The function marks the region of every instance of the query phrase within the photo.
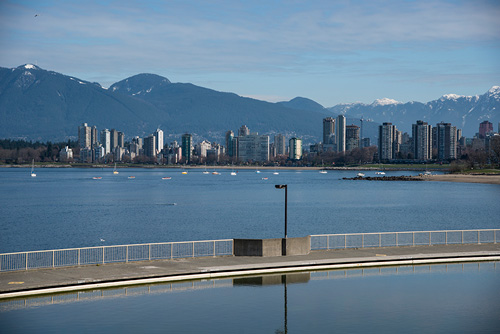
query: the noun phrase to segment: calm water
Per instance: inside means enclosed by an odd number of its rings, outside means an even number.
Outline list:
[[[273,175],[273,171],[263,171],[259,175],[252,171],[240,171],[237,176],[231,176],[229,170],[220,170],[221,175],[203,174],[201,170],[194,170],[183,176],[180,169],[121,169],[119,175],[113,175],[111,169],[37,169],[37,178],[30,178],[28,169],[0,168],[0,253],[19,251],[154,242],[202,240],[233,238],[271,238],[283,236],[284,206],[284,191],[275,189],[274,184],[288,184],[288,237],[303,236],[313,234],[456,229],[498,228],[500,212],[500,185],[430,182],[377,182],[340,180],[355,175],[355,171],[338,171],[320,174],[316,171],[280,171],[280,175]],[[407,175],[411,172],[389,172],[388,175]],[[94,176],[101,176],[101,180],[93,180]],[[169,175],[172,180],[161,180]]]
[[[281,276],[265,276],[240,279],[211,280],[91,291],[0,302],[0,330],[6,333],[259,333],[284,333],[286,328],[288,333],[498,333],[500,302],[500,262],[424,266],[413,266],[303,273]]]

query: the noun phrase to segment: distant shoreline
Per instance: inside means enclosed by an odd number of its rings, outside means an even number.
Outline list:
[[[480,175],[468,174],[441,174],[443,175],[420,176],[416,176],[422,178],[426,181],[451,182],[470,183],[493,184],[500,185],[500,174],[492,175],[484,174]]]
[[[233,166],[229,165],[218,166],[210,165],[146,165],[121,165],[117,164],[117,169],[137,168],[150,169],[209,169],[207,170],[220,169],[249,170],[275,170],[273,169],[282,170],[330,170],[334,171],[339,170],[370,171],[426,171],[424,170],[447,172],[447,169],[437,169],[421,167],[408,168],[404,167],[399,168],[395,167],[365,167],[361,166],[351,167],[336,167],[330,166],[326,167],[288,166],[245,166],[237,165]],[[60,164],[48,163],[46,164],[35,164],[35,168],[87,168],[91,169],[96,168],[114,168],[114,164]],[[2,164],[0,168],[31,168],[31,164]]]

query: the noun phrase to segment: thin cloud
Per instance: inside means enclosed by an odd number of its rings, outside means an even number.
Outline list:
[[[495,1],[291,1],[254,2],[212,1],[147,1],[140,3],[131,1],[109,2],[89,1],[53,2],[46,0],[41,8],[37,2],[24,1],[24,5],[0,1],[0,66],[14,67],[27,62],[38,62],[42,67],[88,79],[85,75],[91,73],[94,78],[109,78],[100,83],[107,87],[120,75],[127,76],[142,72],[153,72],[166,75],[174,71],[180,74],[241,73],[243,81],[245,72],[265,76],[283,76],[285,81],[291,75],[303,75],[305,81],[329,74],[339,80],[344,76],[371,76],[391,72],[390,80],[397,81],[399,77],[412,77],[411,72],[419,72],[425,64],[443,63],[443,69],[432,68],[445,73],[452,70],[443,59],[432,55],[434,51],[452,50],[457,66],[469,66],[475,60],[462,53],[465,48],[489,49],[490,54],[499,56],[500,40],[500,4]],[[422,55],[422,60],[410,59],[413,52]],[[499,73],[499,67],[491,64],[490,73]],[[289,95],[277,92],[270,95]]]

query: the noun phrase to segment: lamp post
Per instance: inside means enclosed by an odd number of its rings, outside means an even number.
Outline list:
[[[283,185],[275,185],[275,188],[278,189],[285,189],[285,228],[284,232],[285,238],[283,241],[282,246],[282,255],[286,255],[286,248],[287,230],[287,185],[285,184]]]

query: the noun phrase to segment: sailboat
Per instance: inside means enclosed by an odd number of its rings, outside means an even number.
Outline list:
[[[113,174],[117,175],[115,174],[119,174],[119,173],[116,168],[116,164],[115,162],[113,173]]]
[[[32,161],[32,166],[31,171],[30,173],[31,177],[35,177],[37,176],[35,172],[34,171],[34,158]]]
[[[326,171],[328,170],[322,169],[318,172],[322,174],[326,174],[328,172]],[[320,165],[324,166],[323,161],[322,159],[322,164]]]
[[[209,174],[209,173],[206,168],[206,164],[205,163],[205,168],[203,172],[201,173],[205,174]]]

